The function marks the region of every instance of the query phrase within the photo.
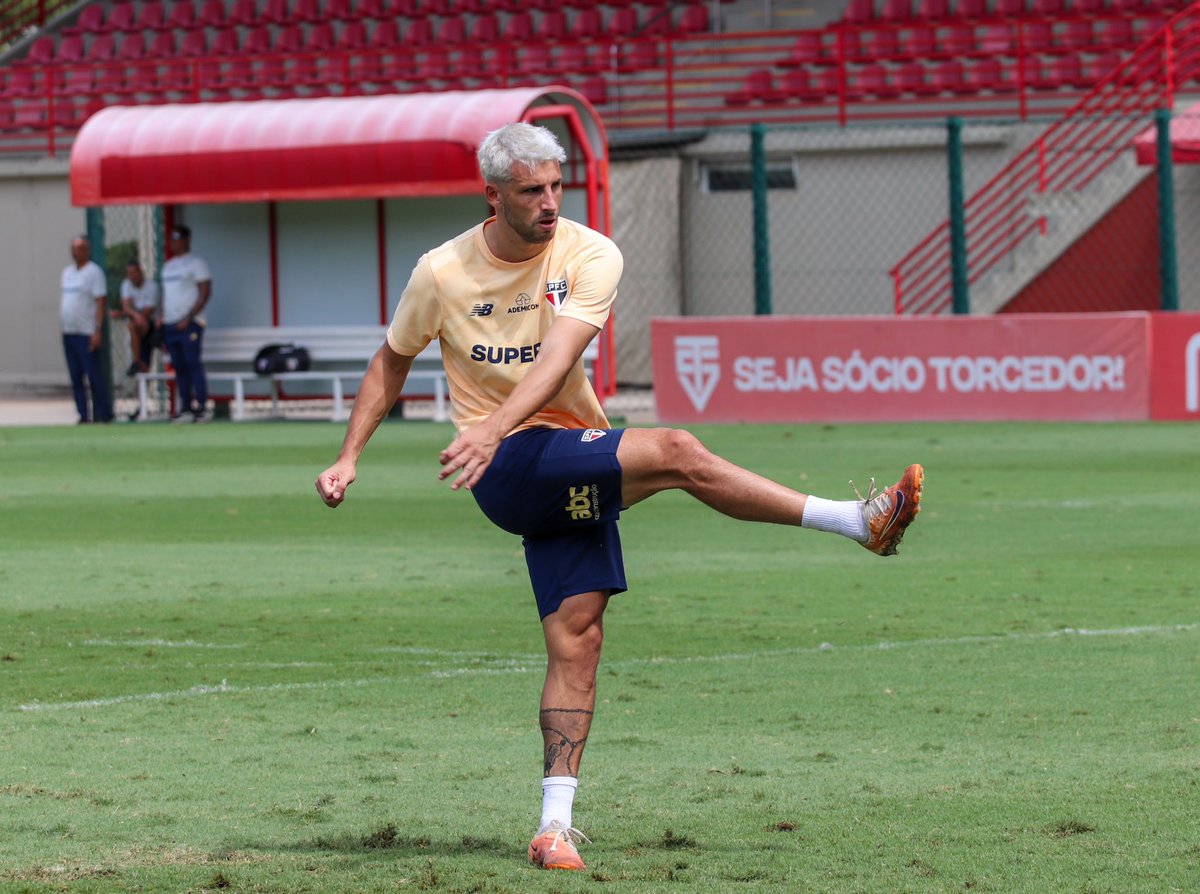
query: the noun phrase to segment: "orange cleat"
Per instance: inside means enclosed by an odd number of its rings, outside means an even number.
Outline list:
[[[576,829],[563,826],[559,821],[553,821],[533,838],[529,847],[529,861],[540,868],[556,870],[585,871],[586,867],[575,846],[575,838],[588,839]]]
[[[872,477],[868,493],[865,498],[854,488],[856,494],[862,502],[862,510],[869,538],[861,544],[867,549],[881,556],[895,555],[904,533],[921,509],[920,503],[925,479],[923,467],[918,463],[908,467],[898,482],[875,495],[875,481]]]

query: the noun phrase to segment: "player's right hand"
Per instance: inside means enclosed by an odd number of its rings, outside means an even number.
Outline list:
[[[332,508],[337,508],[345,498],[345,491],[355,479],[356,473],[354,464],[346,464],[336,463],[318,476],[315,483],[317,491],[326,505]]]

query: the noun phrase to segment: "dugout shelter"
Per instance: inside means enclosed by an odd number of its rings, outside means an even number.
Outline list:
[[[489,213],[474,152],[487,132],[513,121],[530,121],[553,130],[565,147],[563,214],[608,235],[611,231],[607,135],[597,113],[583,96],[567,87],[549,87],[104,108],[85,123],[73,146],[70,163],[71,198],[76,207],[158,206],[164,229],[181,222],[193,229],[192,251],[205,258],[213,272],[213,298],[206,312],[210,331],[270,327],[276,328],[387,324],[412,267],[423,252],[479,222]],[[594,377],[602,397],[615,388],[611,326],[601,336]]]

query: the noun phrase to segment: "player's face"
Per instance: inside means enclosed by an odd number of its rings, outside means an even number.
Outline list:
[[[550,161],[530,170],[521,165],[513,165],[513,178],[507,183],[496,188],[494,205],[497,216],[522,240],[531,244],[544,244],[552,238],[556,228],[562,196],[562,177],[559,163]]]
[[[73,240],[70,246],[71,255],[76,265],[80,267],[88,261],[90,256],[90,246],[88,242],[84,240]]]

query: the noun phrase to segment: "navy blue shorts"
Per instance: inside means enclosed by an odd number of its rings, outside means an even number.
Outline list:
[[[503,441],[490,466],[472,492],[483,513],[498,527],[522,537],[529,572],[541,618],[555,612],[566,597],[593,591],[624,592],[626,585],[617,521],[621,507],[621,469],[615,453],[624,430],[568,430],[537,428],[516,433]]]

